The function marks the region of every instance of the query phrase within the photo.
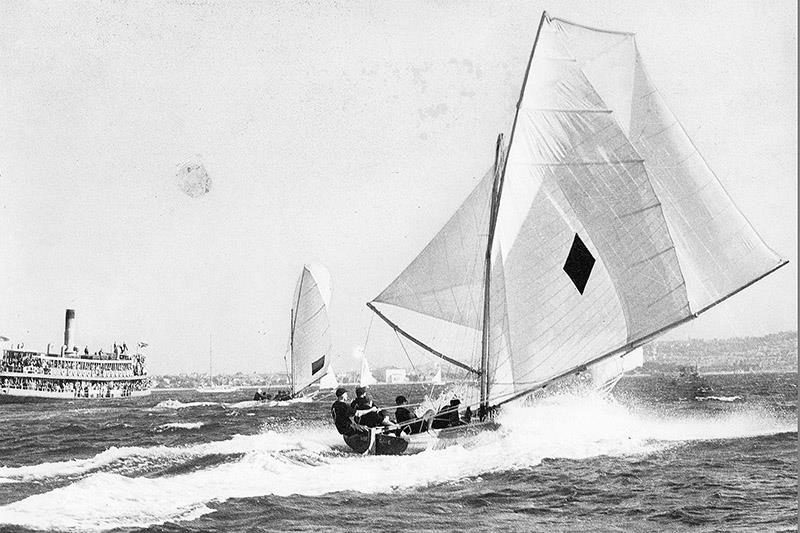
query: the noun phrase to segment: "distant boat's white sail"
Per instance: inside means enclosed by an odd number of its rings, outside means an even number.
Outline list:
[[[785,264],[759,237],[722,188],[646,75],[632,34],[596,30],[543,16],[517,112],[500,180],[491,261],[488,366],[491,400],[500,403],[566,374],[628,352],[703,311]],[[400,307],[477,333],[483,326],[483,294],[487,235],[490,231],[493,171],[488,174],[419,256],[374,300],[397,324]],[[475,350],[451,356],[476,366]],[[399,325],[416,337],[416,333],[406,320]]]
[[[339,384],[336,375],[331,366],[328,366],[328,372],[319,380],[319,388],[322,390],[331,390],[337,388]]]
[[[372,374],[369,367],[367,360],[366,355],[363,355],[359,379],[359,386],[365,387],[371,385],[376,384],[377,380]]]
[[[435,375],[432,380],[432,384],[435,384],[440,385],[445,383],[444,379],[443,379],[441,367],[439,367],[438,369],[437,367],[437,372]]]
[[[643,366],[643,349],[640,347],[623,355],[608,358],[591,365],[588,370],[592,378],[592,383],[600,390],[610,391],[616,384],[624,373]]]
[[[330,362],[331,342],[328,312],[331,294],[331,286],[330,275],[324,267],[317,265],[305,265],[299,278],[295,290],[291,317],[290,358],[290,368],[292,384],[292,395],[297,393],[320,379],[327,373]]]

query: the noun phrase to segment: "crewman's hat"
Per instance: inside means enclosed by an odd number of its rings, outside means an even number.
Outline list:
[[[340,397],[346,393],[347,391],[345,388],[341,387],[340,387],[336,389],[335,393],[336,397]]]

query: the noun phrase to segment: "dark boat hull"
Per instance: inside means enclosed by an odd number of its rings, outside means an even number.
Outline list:
[[[345,441],[354,452],[366,455],[409,455],[432,449],[439,449],[454,445],[465,445],[485,431],[493,431],[499,428],[498,423],[488,421],[486,422],[479,422],[441,429],[433,429],[417,434],[396,436],[392,434],[380,433],[379,430],[374,430],[370,433],[361,433],[348,437],[344,437]]]
[[[383,434],[373,431],[369,433],[360,433],[343,438],[352,450],[360,454],[389,455],[401,455],[407,450],[409,442],[407,438],[392,436],[394,435]]]

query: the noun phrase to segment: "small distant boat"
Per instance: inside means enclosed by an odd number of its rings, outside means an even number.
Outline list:
[[[229,393],[238,391],[239,387],[231,385],[215,385],[213,378],[213,361],[212,338],[209,334],[209,385],[196,388],[197,392],[208,394],[212,394]]]
[[[303,267],[295,288],[290,317],[290,329],[289,350],[285,358],[290,379],[289,397],[296,400],[308,389],[329,374],[331,346],[330,324],[328,314],[331,295],[331,281],[329,272],[323,266],[308,264]]]
[[[590,27],[542,14],[524,78],[508,143],[498,136],[494,164],[447,222],[415,258],[368,306],[401,337],[462,370],[474,383],[475,399],[466,404],[478,414],[468,425],[398,437],[386,433],[348,441],[353,450],[369,453],[406,453],[458,441],[492,426],[492,414],[506,404],[525,400],[551,384],[589,375],[595,388],[610,391],[624,371],[642,360],[638,348],[696,317],[788,263],[767,246],[732,201],[667,106],[645,70],[633,34]]]
[[[672,377],[669,382],[670,389],[681,399],[690,400],[706,398],[714,393],[713,387],[710,381],[699,373],[698,367],[685,366],[679,368],[676,376]]]
[[[27,350],[22,346],[4,349],[0,361],[0,403],[52,400],[101,399],[113,399],[148,396],[152,391],[145,364],[145,356],[140,353],[129,353],[126,346],[116,348],[109,354],[102,352],[90,355],[86,349],[83,354],[73,345],[75,310],[67,309],[65,315],[64,345],[58,354],[51,354],[49,349],[45,352]],[[146,343],[140,343],[140,348],[145,347]]]

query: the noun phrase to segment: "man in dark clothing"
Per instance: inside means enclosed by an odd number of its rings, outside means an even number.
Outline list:
[[[275,401],[287,401],[292,399],[292,395],[287,391],[285,390],[281,390],[276,393],[276,394],[274,398]]]
[[[459,416],[459,410],[460,400],[455,398],[451,400],[449,405],[445,406],[438,412],[433,421],[432,424],[433,429],[440,429],[464,425]]]
[[[406,406],[408,403],[407,399],[402,395],[396,397],[397,408],[395,411],[395,418],[397,423],[401,425],[401,430],[398,431],[398,437],[401,431],[410,434],[415,434],[423,431],[424,421],[420,420],[405,424],[403,423],[418,419]]]
[[[386,426],[392,425],[387,413],[379,409],[367,392],[365,387],[360,386],[356,388],[356,397],[351,404],[354,414],[354,421],[358,424],[369,427]]]
[[[338,432],[345,437],[353,435],[360,432],[351,419],[353,415],[354,411],[347,402],[347,390],[341,387],[335,391],[337,399],[331,406],[331,414]]]

